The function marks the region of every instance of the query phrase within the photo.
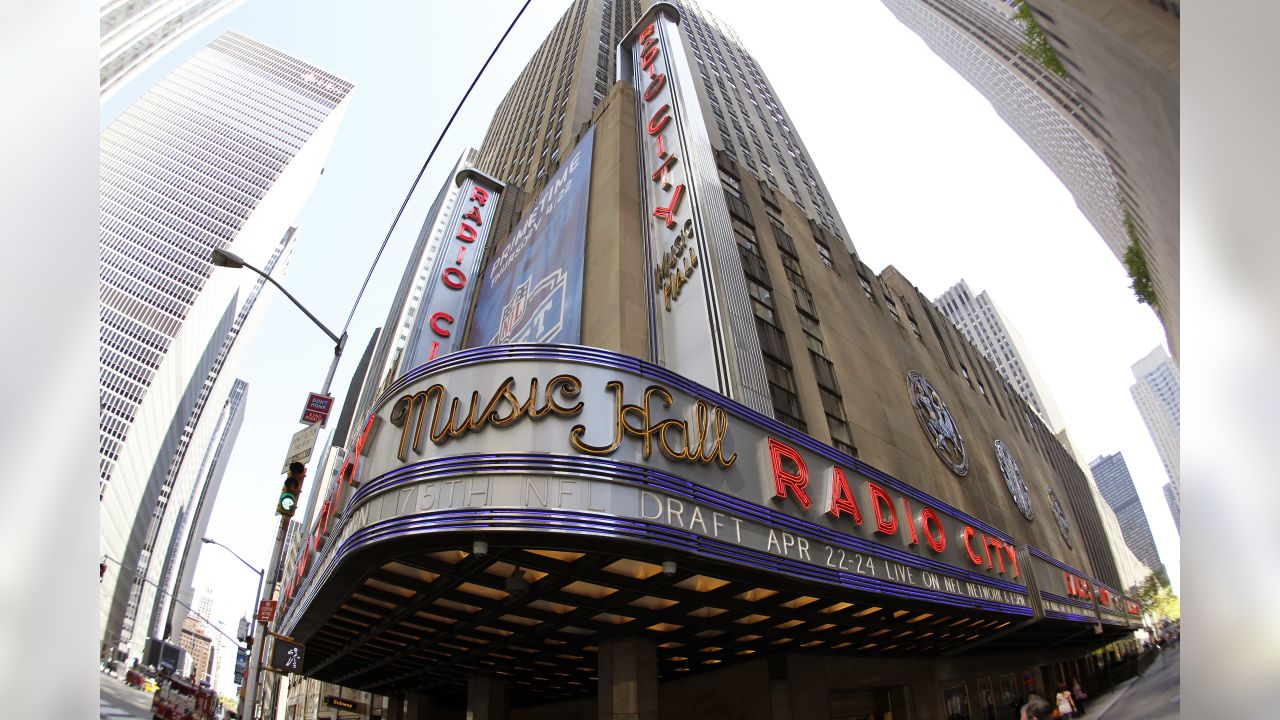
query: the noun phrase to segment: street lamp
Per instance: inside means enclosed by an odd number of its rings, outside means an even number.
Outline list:
[[[259,576],[259,581],[258,590],[251,610],[250,617],[256,616],[256,612],[257,602],[261,595],[262,587],[264,580],[264,571],[256,568],[245,560],[229,547],[225,545],[207,537],[202,537],[201,542],[208,544],[213,544],[223,548],[229,552],[247,567]]]
[[[273,278],[269,275],[248,263],[238,256],[226,250],[215,248],[210,255],[210,261],[216,266],[235,269],[242,268],[247,268],[277,287],[280,291],[331,339],[335,342],[334,357],[327,374],[321,394],[327,395],[339,360],[347,338],[345,331],[340,337],[330,330],[321,322],[290,293]]]
[[[216,266],[230,268],[247,268],[275,286],[335,343],[333,358],[325,378],[321,394],[327,395],[347,339],[345,329],[340,337],[330,330],[273,278],[229,251],[216,247],[211,253],[210,260]],[[254,720],[256,716],[258,681],[262,662],[263,648],[268,628],[268,622],[260,620],[250,659],[249,678],[245,684],[247,708],[242,708],[241,717],[247,720]],[[290,516],[284,515],[281,519],[272,553],[269,567],[272,583],[264,589],[260,586],[258,600],[274,598]]]
[[[257,613],[258,602],[261,597],[264,580],[264,571],[256,568],[229,547],[207,537],[201,537],[202,543],[213,544],[223,548],[229,552],[247,567],[259,576],[259,583],[250,614],[250,628]],[[246,713],[246,706],[250,707],[254,704],[250,692],[256,693],[257,677],[257,668],[246,668],[245,689],[245,700],[240,709],[240,717],[246,717],[250,716]],[[265,642],[261,633],[255,632],[253,639],[253,647],[260,658],[261,652],[261,643]],[[248,676],[253,672],[252,679]],[[251,648],[251,655],[255,654]]]

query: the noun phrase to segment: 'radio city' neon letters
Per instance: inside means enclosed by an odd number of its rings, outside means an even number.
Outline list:
[[[919,545],[921,535],[934,554],[942,554],[947,548],[947,537],[942,519],[934,508],[924,506],[915,514],[909,498],[899,497],[902,515],[889,492],[876,482],[866,478],[863,483],[875,524],[874,533],[885,536],[895,536],[905,531],[908,545]],[[813,503],[808,489],[810,474],[804,458],[793,448],[772,437],[767,440],[773,474],[774,500],[781,502],[789,498],[807,512]],[[1013,578],[1020,577],[1015,546],[965,523],[961,535],[966,556],[973,565],[1005,575],[1010,571]],[[836,521],[847,518],[860,527],[864,521],[857,499],[842,468],[835,466],[831,469],[829,500],[824,512]]]

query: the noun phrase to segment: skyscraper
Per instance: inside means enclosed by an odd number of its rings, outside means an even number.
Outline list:
[[[1127,466],[1121,453],[1100,457],[1090,462],[1090,469],[1099,491],[1115,513],[1126,543],[1136,557],[1149,568],[1167,578],[1166,572],[1156,547],[1146,514]]]
[[[192,34],[241,4],[244,0],[149,0],[143,3],[132,0],[102,0],[100,7],[100,93],[103,100],[139,74],[162,54]]]
[[[1180,357],[1179,333],[1180,143],[1180,0],[1026,0],[1027,7],[1044,32],[1044,40],[1068,70],[1067,78],[1104,130],[1098,135],[1128,202],[1135,202],[1134,228],[1142,246],[1173,356]]]
[[[297,234],[290,225],[317,182],[345,109],[350,83],[281,52],[234,33],[227,33],[193,56],[114,121],[101,137],[100,350],[100,485],[101,551],[113,560],[102,585],[100,620],[104,649],[137,656],[152,625],[155,587],[164,564],[151,559],[164,556],[178,516],[175,498],[187,499],[218,416],[205,408],[221,408],[232,389],[241,335],[251,333],[258,313],[250,313],[264,281],[249,272],[211,272],[210,251],[225,247],[266,272],[283,272]]]
[[[1136,383],[1130,387],[1130,392],[1149,432],[1169,478],[1176,486],[1180,486],[1180,387],[1178,370],[1163,347],[1157,347],[1131,367]]]
[[[477,167],[527,192],[539,187],[557,167],[614,82],[617,44],[651,2],[638,0],[575,0],[562,21],[536,52],[499,105],[480,151]],[[825,185],[767,77],[732,30],[691,1],[675,3],[688,11],[681,30],[691,49],[690,64],[700,79],[697,97],[712,147],[756,174],[774,190],[783,193],[847,245],[848,234]]]
[[[933,301],[937,307],[984,355],[1024,401],[1036,411],[1052,431],[1058,432],[1065,427],[1053,399],[1030,356],[1021,337],[985,291],[975,297],[963,279]]]
[[[1137,382],[1129,390],[1152,438],[1170,481],[1163,489],[1175,525],[1180,531],[1180,386],[1178,369],[1162,347],[1158,347],[1131,367]]]
[[[217,418],[212,437],[207,445],[188,499],[181,509],[181,520],[175,524],[173,535],[169,541],[169,560],[162,572],[160,585],[164,592],[157,594],[152,635],[164,638],[170,637],[182,627],[194,598],[194,575],[204,543],[200,540],[205,534],[230,456],[243,421],[247,403],[248,383],[237,378]],[[206,592],[200,599],[200,614],[210,617],[211,599]]]
[[[1118,116],[1098,108],[1096,95],[1082,79],[1079,65],[1069,60],[1061,76],[1028,52],[1028,25],[1016,16],[1020,3],[1015,0],[882,0],[887,7],[990,102],[995,110],[1059,178],[1073,196],[1079,208],[1119,260],[1124,261],[1127,249],[1136,241],[1143,252],[1157,293],[1156,310],[1176,355],[1178,344],[1177,125],[1176,80],[1171,118],[1166,117],[1150,155],[1163,156],[1160,163],[1143,162],[1141,178],[1132,174],[1116,148],[1117,136],[1155,132],[1153,123],[1132,124],[1132,115]],[[1144,72],[1089,43],[1084,54],[1099,53],[1090,60],[1120,75]],[[1128,102],[1139,107],[1152,104],[1140,74],[1130,79],[1137,88]],[[1119,4],[1154,8],[1154,3],[1136,0],[1096,5],[1107,8]],[[1146,177],[1165,176],[1156,191],[1144,183]],[[1177,64],[1176,18],[1173,36],[1172,63]],[[1160,102],[1158,113],[1168,116],[1171,111]],[[1036,12],[1047,27],[1046,13]],[[1047,32],[1050,44],[1056,42],[1051,30]],[[1043,4],[1034,0],[1027,4],[1038,8]]]

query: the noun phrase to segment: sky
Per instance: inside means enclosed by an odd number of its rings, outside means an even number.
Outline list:
[[[1058,405],[1079,455],[1086,461],[1118,451],[1124,454],[1175,589],[1180,587],[1179,540],[1160,487],[1169,480],[1129,393],[1132,364],[1166,341],[1154,313],[1134,300],[1124,268],[1079,211],[1066,189],[980,95],[878,2],[788,2],[784,13],[764,0],[703,0],[703,7],[734,28],[769,78],[838,207],[861,259],[878,272],[891,264],[932,299],[963,277],[975,292],[986,291],[1019,331]],[[363,278],[408,189],[452,110],[522,3],[493,0],[478,14],[471,4],[387,0],[375,3],[250,0],[177,47],[102,107],[103,127],[158,80],[224,31],[237,31],[351,80],[357,86],[316,190],[296,222],[300,233],[284,286],[331,329],[342,329]],[[331,342],[283,297],[272,300],[238,374],[250,384],[246,414],[207,532],[259,568],[267,566],[277,520],[273,512],[281,480],[280,467],[308,392],[319,390],[333,352]],[[350,341],[331,387],[340,401],[371,332],[383,323],[406,260],[433,198],[466,146],[478,146],[500,98],[566,7],[569,0],[533,0],[447,133],[393,235],[349,326]],[[233,635],[237,617],[249,612],[258,577],[223,549],[205,546],[196,575],[196,590],[214,589],[214,619]],[[220,685],[230,688],[231,662],[227,662]]]

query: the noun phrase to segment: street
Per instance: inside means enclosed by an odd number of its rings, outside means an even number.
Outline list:
[[[100,672],[100,720],[151,720],[151,694],[142,691],[126,685],[121,678]]]
[[[1169,720],[1180,717],[1180,645],[1175,645],[1162,651],[1155,661],[1141,676],[1120,685],[1115,691],[1090,700],[1084,717],[1093,720]]]

